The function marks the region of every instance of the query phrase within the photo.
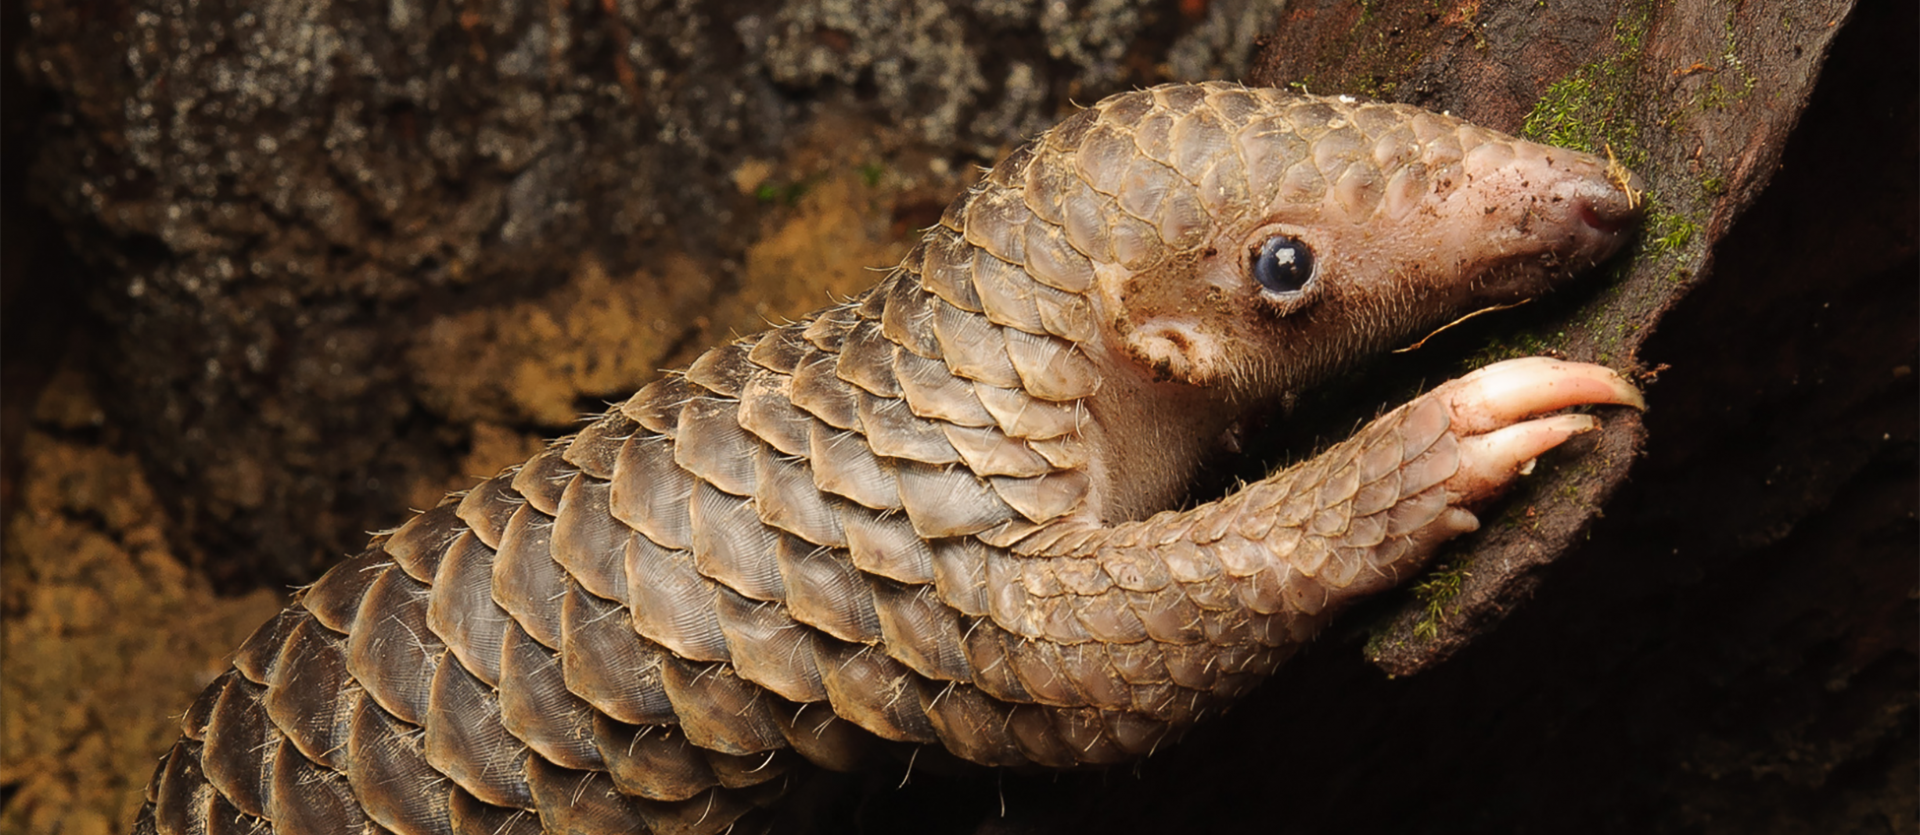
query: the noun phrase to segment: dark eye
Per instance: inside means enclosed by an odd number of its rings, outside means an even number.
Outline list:
[[[1282,235],[1269,238],[1261,245],[1254,258],[1253,273],[1256,280],[1268,291],[1282,295],[1298,293],[1313,279],[1314,263],[1311,251],[1305,244],[1294,238]]]

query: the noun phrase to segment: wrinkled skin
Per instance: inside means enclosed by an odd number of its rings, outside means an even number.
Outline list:
[[[875,756],[950,755],[982,765],[1072,767],[1144,757],[1259,681],[1350,601],[1408,578],[1542,451],[1598,424],[1590,415],[1533,416],[1577,404],[1641,405],[1637,392],[1605,368],[1536,358],[1492,365],[1394,409],[1322,455],[1198,508],[1170,511],[1223,427],[1362,356],[1483,304],[1526,297],[1615,251],[1636,216],[1629,181],[1589,156],[1524,143],[1423,111],[1211,84],[1166,86],[1106,99],[1020,150],[953,206],[897,271],[860,299],[714,349],[536,457],[378,537],[255,635],[183,720],[184,738],[160,765],[139,831],[423,832],[690,831],[751,827],[806,767],[854,768]],[[1276,234],[1310,250],[1316,267],[1295,289],[1269,290],[1254,265]]]

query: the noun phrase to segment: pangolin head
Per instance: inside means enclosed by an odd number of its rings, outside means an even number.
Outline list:
[[[1162,86],[1111,97],[1067,120],[995,168],[989,182],[1018,192],[1031,217],[1019,255],[1037,281],[1086,293],[1104,343],[1088,352],[1157,381],[1218,389],[1235,398],[1268,398],[1306,385],[1343,364],[1482,306],[1527,298],[1613,254],[1623,244],[1641,214],[1636,182],[1616,165],[1589,154],[1532,143],[1417,108],[1215,83]],[[965,218],[969,241],[993,241],[995,215]],[[1091,266],[1091,281],[1057,280],[1062,264]]]

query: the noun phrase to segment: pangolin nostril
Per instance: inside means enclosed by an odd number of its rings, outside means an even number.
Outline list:
[[[1603,218],[1595,209],[1592,204],[1583,201],[1579,205],[1578,214],[1581,220],[1589,226],[1605,232],[1614,232],[1618,231],[1626,226],[1626,220],[1619,218]]]
[[[1631,227],[1642,219],[1646,212],[1646,184],[1640,176],[1617,167],[1608,169],[1605,175],[1609,187],[1600,193],[1588,193],[1579,199],[1578,216],[1586,225],[1605,233],[1616,233]]]
[[[1644,213],[1644,197],[1639,197],[1637,192],[1616,192],[1600,202],[1583,199],[1578,201],[1577,216],[1588,226],[1605,233],[1617,233],[1629,228],[1638,222]]]

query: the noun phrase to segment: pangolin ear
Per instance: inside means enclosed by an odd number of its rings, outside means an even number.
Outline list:
[[[1227,360],[1219,336],[1184,321],[1162,318],[1139,324],[1125,334],[1124,341],[1128,355],[1154,379],[1162,381],[1175,381],[1204,387],[1224,379],[1223,366]]]

